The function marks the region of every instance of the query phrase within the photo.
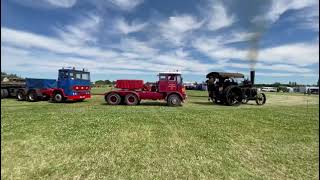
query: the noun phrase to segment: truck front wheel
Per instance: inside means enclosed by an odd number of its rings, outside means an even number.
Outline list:
[[[116,105],[120,104],[121,100],[121,98],[119,94],[115,93],[112,93],[108,94],[106,97],[105,95],[105,100],[106,100],[108,104],[112,105]]]
[[[54,94],[53,98],[54,102],[55,102],[59,103],[64,101],[64,99],[63,95],[59,92],[58,92]]]
[[[173,94],[169,96],[167,100],[167,104],[170,106],[180,106],[181,104],[181,100],[179,96],[175,94]]]
[[[128,94],[125,96],[125,104],[130,105],[136,105],[140,102],[139,101],[138,97],[134,94],[130,94],[132,93]]]

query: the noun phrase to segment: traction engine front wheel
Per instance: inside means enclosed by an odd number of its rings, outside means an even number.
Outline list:
[[[257,105],[261,105],[265,104],[266,100],[266,95],[264,93],[260,93],[256,95],[256,103]]]

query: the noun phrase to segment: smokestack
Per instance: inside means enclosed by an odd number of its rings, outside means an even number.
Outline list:
[[[255,73],[254,69],[253,71],[252,69],[250,72],[250,78],[252,85],[254,85]]]

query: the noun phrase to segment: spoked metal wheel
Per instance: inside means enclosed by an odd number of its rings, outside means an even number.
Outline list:
[[[229,89],[226,94],[226,104],[230,106],[234,106],[239,105],[242,101],[242,95],[241,90],[236,88],[231,88],[233,89]]]
[[[260,93],[256,95],[256,103],[257,105],[261,105],[265,104],[266,100],[266,95],[264,93]]]

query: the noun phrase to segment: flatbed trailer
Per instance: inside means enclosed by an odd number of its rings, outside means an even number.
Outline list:
[[[1,99],[9,97],[16,97],[19,89],[27,87],[26,86],[26,85],[25,81],[20,81],[22,82],[1,82]]]

